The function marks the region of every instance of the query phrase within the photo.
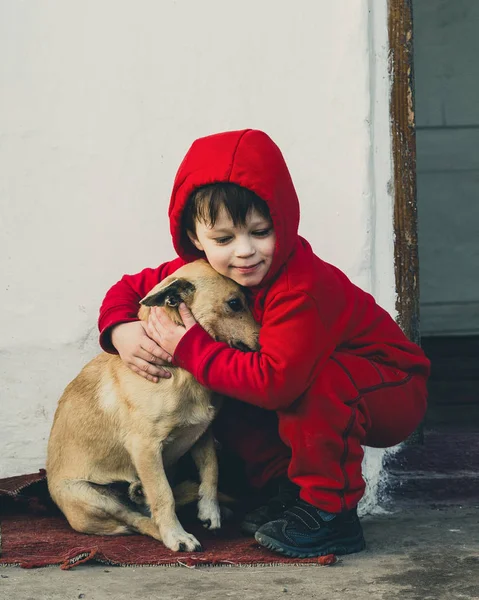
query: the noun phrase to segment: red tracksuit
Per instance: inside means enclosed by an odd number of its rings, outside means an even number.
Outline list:
[[[155,285],[182,265],[203,255],[190,242],[181,228],[181,214],[194,188],[215,182],[232,182],[252,190],[268,203],[277,239],[272,266],[259,287],[251,289],[253,314],[261,324],[259,352],[244,353],[214,340],[197,324],[182,337],[174,356],[174,363],[188,370],[205,386],[240,401],[227,403],[217,422],[217,435],[245,461],[251,482],[257,486],[286,471],[290,479],[301,487],[301,498],[326,511],[336,512],[356,506],[363,494],[365,485],[361,473],[362,445],[385,447],[400,443],[418,426],[425,413],[429,362],[420,348],[409,341],[389,314],[377,305],[373,297],[356,286],[338,269],[317,257],[306,240],[298,236],[299,204],[289,172],[279,149],[266,134],[254,129],[213,135],[195,141],[181,164],[175,180],[169,211],[173,242],[180,258],[132,276],[127,274],[107,293],[100,311],[100,343],[106,352],[115,352],[110,339],[111,326],[137,319],[138,302]]]

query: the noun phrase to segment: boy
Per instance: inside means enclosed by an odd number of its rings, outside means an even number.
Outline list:
[[[359,552],[365,545],[356,507],[366,488],[361,475],[362,445],[385,447],[400,443],[418,426],[425,413],[429,362],[419,347],[407,340],[394,320],[366,293],[353,285],[341,271],[316,257],[307,241],[298,236],[299,204],[287,166],[278,147],[266,134],[251,129],[209,136],[195,141],[181,164],[175,180],[169,210],[171,233],[179,259],[133,276],[125,276],[108,292],[99,314],[100,342],[105,351],[117,352],[132,369],[155,381],[164,374],[160,368],[167,360],[190,371],[205,387],[234,398],[220,413],[215,432],[245,461],[249,481],[256,487],[269,487],[277,492],[269,503],[246,516],[242,529],[255,535],[258,542],[285,555],[300,557]],[[199,326],[183,304],[180,310],[185,328],[175,326],[160,309],[152,311],[148,326],[135,321],[139,300],[155,284],[185,263],[204,256],[216,270],[250,289],[253,314],[261,326],[259,352],[245,353],[215,341]]]

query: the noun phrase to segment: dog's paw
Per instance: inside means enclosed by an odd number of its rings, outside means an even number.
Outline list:
[[[140,481],[133,481],[129,486],[128,491],[128,495],[131,501],[139,505],[146,505],[146,499],[144,494],[142,485]]]
[[[161,532],[162,533],[162,540],[165,546],[174,551],[179,552],[201,552],[203,549],[198,540],[192,535],[184,531],[182,527]]]
[[[210,500],[205,498],[201,498],[198,503],[198,518],[202,523],[204,527],[210,530],[215,530],[221,528],[221,513],[219,505],[216,500]]]

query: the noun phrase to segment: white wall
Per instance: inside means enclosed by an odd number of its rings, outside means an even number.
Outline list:
[[[175,171],[193,138],[222,130],[249,127],[264,129],[279,143],[289,164],[302,204],[301,230],[321,256],[343,268],[355,282],[374,293],[385,308],[394,312],[391,204],[386,188],[390,175],[387,59],[386,0],[372,3],[369,11],[365,2],[332,3],[326,0],[309,0],[301,3],[247,0],[240,3],[217,0],[145,0],[134,3],[123,0],[42,0],[24,3],[1,1],[0,32],[1,107],[0,112],[1,267],[2,271],[0,329],[2,426],[0,476],[29,472],[44,466],[46,443],[56,403],[65,385],[98,350],[96,324],[99,305],[107,288],[126,272],[135,272],[173,257],[167,222],[167,205]],[[380,458],[370,456],[367,469],[370,480],[378,479]]]
[[[418,194],[419,240],[421,299],[421,329],[423,335],[479,334],[479,62],[479,3],[469,0],[415,0],[414,5]]]

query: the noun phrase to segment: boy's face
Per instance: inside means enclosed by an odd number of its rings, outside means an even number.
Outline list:
[[[188,233],[193,244],[200,250],[204,252],[211,266],[219,273],[230,278],[242,286],[251,287],[260,284],[271,266],[276,242],[276,236],[270,220],[264,217],[254,209],[247,213],[245,226],[235,226],[231,218],[225,209],[221,208],[214,226],[208,225],[201,221],[196,221],[196,235]]]

